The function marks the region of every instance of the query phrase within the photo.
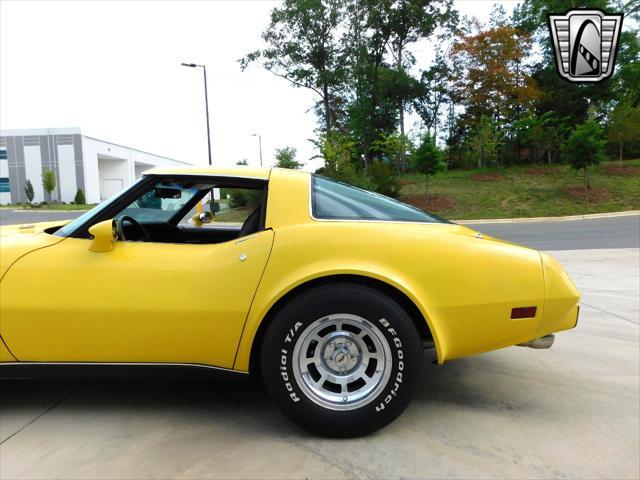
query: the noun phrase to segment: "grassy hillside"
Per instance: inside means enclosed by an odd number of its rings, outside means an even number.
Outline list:
[[[592,187],[585,199],[582,185],[583,180],[582,171],[572,170],[568,165],[552,166],[519,166],[502,169],[490,169],[471,171],[456,170],[441,173],[429,179],[431,199],[427,205],[424,196],[424,175],[407,175],[402,178],[401,200],[451,219],[503,218],[520,217],[557,216],[609,212],[640,209],[640,160],[624,161],[622,171],[618,167],[618,162],[607,162],[590,169],[590,182]]]

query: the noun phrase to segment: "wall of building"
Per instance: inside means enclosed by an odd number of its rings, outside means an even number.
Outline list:
[[[26,181],[30,180],[34,189],[34,202],[50,201],[73,202],[78,189],[83,189],[88,203],[98,203],[132,184],[145,170],[158,166],[178,166],[187,164],[175,160],[90,137],[82,135],[79,128],[56,129],[4,130],[0,132],[0,203],[27,203],[25,189]],[[56,189],[50,194],[45,192],[42,183],[44,169],[52,169],[56,176]]]

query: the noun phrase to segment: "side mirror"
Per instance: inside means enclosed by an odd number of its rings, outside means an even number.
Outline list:
[[[114,229],[114,225],[112,220],[106,220],[96,224],[89,228],[89,232],[93,237],[89,250],[96,252],[107,252],[113,250],[113,243],[116,239],[116,233]]]
[[[197,213],[191,217],[192,222],[197,226],[201,226],[204,224],[208,224],[213,222],[214,220],[214,215],[210,212],[200,212],[202,213]]]

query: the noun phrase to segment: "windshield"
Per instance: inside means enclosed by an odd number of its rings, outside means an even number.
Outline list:
[[[144,180],[141,178],[128,189],[102,202],[92,209],[86,212],[69,223],[57,230],[54,234],[55,236],[64,237],[68,237],[89,220],[95,216],[99,215],[104,210],[117,201],[118,201],[121,196],[131,189],[135,188],[135,187]]]
[[[358,188],[330,179],[315,175],[312,181],[312,202],[313,216],[318,219],[364,220],[377,221],[415,222],[430,223],[451,223],[436,215],[424,211],[391,198],[372,192]]]

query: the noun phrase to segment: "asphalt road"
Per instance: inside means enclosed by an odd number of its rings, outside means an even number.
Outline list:
[[[473,223],[467,226],[492,236],[541,250],[564,250],[606,248],[627,248],[640,247],[640,215],[564,221],[545,221],[525,223],[521,222],[509,223],[479,224]],[[70,219],[78,217],[84,212],[47,212],[19,211],[7,209],[0,209],[0,225],[40,222]]]
[[[134,479],[139,478],[490,478],[638,478],[640,470],[640,332],[638,327],[640,276],[639,249],[552,251],[566,267],[583,295],[578,328],[558,335],[554,346],[548,351],[514,347],[449,362],[440,367],[426,363],[422,383],[407,411],[389,427],[361,439],[337,440],[315,438],[294,426],[275,409],[259,384],[247,382],[65,382],[14,381],[0,383],[0,478]]]
[[[78,217],[84,213],[83,211],[53,211],[45,212],[34,210],[15,210],[7,208],[0,208],[0,226],[5,225],[9,225],[31,223],[54,221],[73,219]]]
[[[480,224],[473,223],[467,226],[489,235],[540,250],[566,250],[608,248],[640,248],[640,215],[625,216],[574,220]]]

